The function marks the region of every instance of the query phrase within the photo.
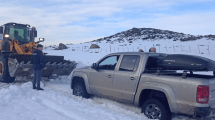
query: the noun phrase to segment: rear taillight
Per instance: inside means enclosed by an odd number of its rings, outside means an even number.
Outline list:
[[[198,86],[197,89],[197,94],[196,99],[197,103],[206,104],[208,103],[209,99],[209,86]]]

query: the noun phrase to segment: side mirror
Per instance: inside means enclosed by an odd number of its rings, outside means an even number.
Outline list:
[[[37,31],[34,31],[34,37],[37,37]]]
[[[95,63],[93,63],[91,67],[93,69],[97,69],[97,64]]]
[[[0,34],[3,34],[3,27],[0,27]]]

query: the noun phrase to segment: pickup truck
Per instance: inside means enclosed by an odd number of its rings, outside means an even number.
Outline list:
[[[180,73],[176,72],[176,70],[161,70],[155,69],[157,62],[150,58],[162,56],[164,57],[168,54],[157,53],[133,52],[124,52],[122,53],[113,53],[106,56],[101,59],[96,63],[91,66],[75,69],[72,76],[71,81],[71,89],[73,89],[73,94],[81,97],[88,98],[92,95],[94,95],[107,98],[121,102],[132,104],[142,109],[142,113],[146,116],[151,119],[167,120],[171,120],[172,114],[184,114],[186,115],[204,118],[210,118],[215,116],[215,110],[212,105],[215,105],[215,79],[213,75],[201,75],[195,74],[191,71]]]

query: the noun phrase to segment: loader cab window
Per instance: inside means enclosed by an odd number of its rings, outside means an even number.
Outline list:
[[[14,39],[19,41],[20,44],[24,44],[29,42],[28,38],[27,40],[28,36],[29,36],[27,31],[29,31],[25,28],[21,28],[20,26],[20,28],[13,26],[12,26],[9,31],[10,37],[10,39],[13,39],[14,37]]]
[[[124,55],[120,66],[119,71],[136,71],[138,68],[139,63],[140,59],[140,56],[136,55],[125,55],[125,57]]]
[[[100,70],[114,70],[119,59],[119,55],[115,56],[111,56],[106,58],[99,63],[98,68]]]
[[[5,26],[4,34],[9,34],[9,30],[10,30],[9,26]]]
[[[3,26],[0,26],[0,34],[1,34],[5,33],[3,31]]]

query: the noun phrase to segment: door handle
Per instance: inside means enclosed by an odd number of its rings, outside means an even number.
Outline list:
[[[134,77],[130,77],[130,80],[135,80],[135,78]]]
[[[109,78],[112,78],[112,76],[110,75],[106,76]]]

